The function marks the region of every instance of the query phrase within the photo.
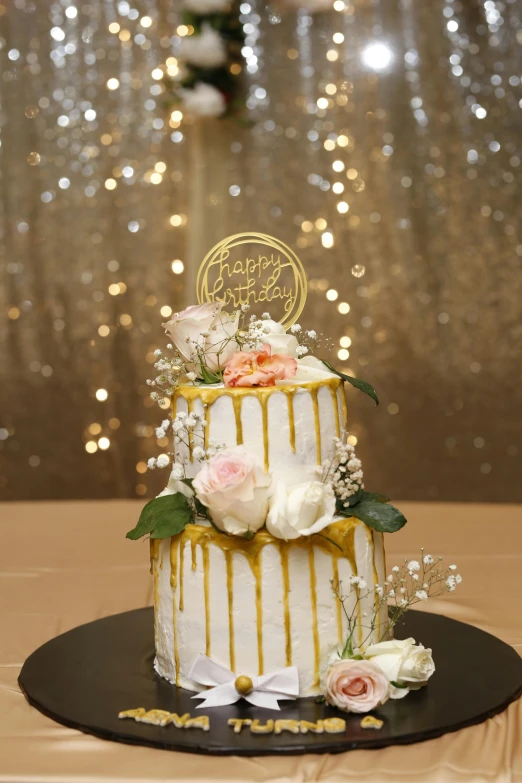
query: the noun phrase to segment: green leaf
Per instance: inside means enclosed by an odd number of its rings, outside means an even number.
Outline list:
[[[341,378],[373,399],[378,406],[379,400],[375,391],[371,385],[364,381],[347,375],[334,368],[328,361],[321,359],[324,365],[332,372]]]
[[[174,512],[168,517],[162,518],[156,525],[150,536],[153,539],[162,539],[177,535],[192,521],[193,514],[188,504],[186,509],[179,509]]]
[[[365,501],[373,501],[381,503],[388,503],[390,500],[390,498],[382,494],[363,491],[360,500]]]
[[[161,538],[170,536],[180,532],[191,519],[192,513],[187,498],[181,493],[176,493],[155,498],[148,502],[143,508],[138,522],[134,529],[128,532],[126,537],[132,540],[136,540],[149,533],[152,538]],[[175,532],[162,532],[171,529]]]
[[[395,681],[390,681],[390,684],[397,688],[402,689],[403,689],[410,687],[406,684],[402,683],[402,684]]]
[[[359,519],[377,531],[390,533],[395,532],[400,529],[405,525],[407,520],[399,510],[392,506],[381,502],[370,500],[364,500],[351,509],[352,515]]]
[[[353,630],[348,637],[344,647],[341,654],[341,659],[353,658],[353,645],[352,638]]]
[[[348,501],[349,505],[348,507],[352,507],[359,503],[362,498],[363,494],[363,491],[360,487],[353,495],[349,497]]]
[[[205,384],[213,384],[218,383],[222,380],[222,376],[210,371],[202,364],[200,366],[200,370],[203,380]]]

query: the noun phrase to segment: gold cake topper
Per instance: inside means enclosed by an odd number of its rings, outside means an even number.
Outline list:
[[[285,243],[265,233],[247,232],[230,236],[215,245],[205,257],[199,269],[196,284],[198,303],[219,302],[227,309],[237,309],[244,305],[254,307],[259,304],[265,310],[270,310],[271,316],[287,328],[296,322],[304,306],[307,293],[307,281],[303,265],[297,256]]]

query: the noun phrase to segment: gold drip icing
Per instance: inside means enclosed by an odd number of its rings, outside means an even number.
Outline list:
[[[177,586],[178,552],[178,543],[173,539],[171,539],[170,546],[170,567],[171,571],[170,576],[170,584],[173,591],[172,606],[173,604],[173,642],[174,650],[175,672],[175,682],[179,687],[179,674],[180,668],[176,613],[177,611],[175,593]]]
[[[177,579],[178,557],[178,547],[174,545],[173,539],[171,539],[170,552],[170,566],[171,570],[170,577],[170,585],[174,590],[177,586]]]
[[[206,655],[210,657],[210,640],[210,595],[209,591],[210,587],[209,583],[210,579],[209,568],[209,554],[208,547],[204,546],[202,549],[203,559],[204,591],[205,615],[205,623]]]
[[[258,659],[258,676],[264,674],[263,634],[262,613],[262,580],[260,564],[260,560],[258,557],[254,570],[255,582],[256,621],[257,629]]]
[[[289,603],[290,584],[288,562],[289,545],[309,551],[310,582],[312,606],[312,629],[314,642],[315,675],[318,682],[320,643],[318,629],[315,565],[313,548],[317,547],[330,554],[334,561],[334,576],[338,574],[337,563],[342,556],[350,563],[353,574],[357,574],[354,545],[354,533],[360,522],[354,518],[347,518],[333,523],[322,531],[329,540],[321,536],[302,537],[289,543],[275,538],[265,529],[258,531],[251,540],[233,536],[228,536],[211,527],[195,524],[188,525],[181,534],[172,538],[171,547],[171,564],[172,560],[172,548],[179,540],[179,605],[179,610],[183,612],[184,551],[187,541],[191,545],[193,569],[196,565],[197,546],[201,547],[203,555],[206,643],[206,654],[210,655],[210,611],[209,544],[214,545],[223,551],[227,568],[227,583],[229,610],[229,645],[231,670],[235,669],[235,656],[233,610],[233,556],[236,551],[246,558],[253,574],[255,583],[256,623],[258,647],[259,674],[263,673],[264,664],[263,657],[262,586],[261,553],[266,546],[274,546],[280,553],[283,581],[283,601],[285,632],[285,650],[287,665],[291,665],[292,659],[291,626]]]
[[[158,639],[158,629],[157,614],[159,607],[159,584],[158,563],[160,547],[160,539],[150,539],[151,572],[153,576],[153,588],[154,608],[155,630],[155,642],[157,647]]]
[[[188,429],[188,436],[189,458],[190,462],[194,462],[193,461],[194,434],[192,429]],[[187,411],[189,416],[193,412],[194,406],[194,398],[192,397],[187,399],[187,403],[188,409]]]
[[[339,594],[339,569],[338,567],[339,555],[333,555],[333,583],[336,588],[336,597],[335,595],[338,634],[339,643],[343,641],[343,625],[342,618],[343,614],[342,605]]]
[[[339,408],[338,404],[337,389],[329,385],[329,389],[332,401],[334,412],[335,423],[336,429],[336,434],[339,439],[341,433],[340,426]]]
[[[319,686],[320,645],[317,618],[317,600],[316,579],[315,566],[314,549],[312,546],[308,551],[309,568],[310,576],[310,586],[312,613],[312,623],[314,650],[314,676],[313,687]]]
[[[283,584],[283,607],[284,611],[285,641],[286,666],[292,666],[292,661],[291,626],[290,622],[289,597],[290,586],[289,581],[288,556],[288,544],[284,545],[282,541],[279,546],[282,570]]]
[[[314,416],[315,433],[316,443],[316,461],[319,466],[322,461],[321,437],[320,420],[318,398],[318,388],[315,388],[310,390],[310,394],[312,401]]]
[[[267,387],[237,387],[179,386],[175,389],[172,399],[173,412],[176,411],[177,398],[186,399],[189,413],[193,410],[194,399],[200,399],[205,412],[204,445],[208,449],[211,418],[210,409],[213,403],[222,396],[230,397],[233,405],[236,427],[236,444],[243,444],[242,411],[243,400],[247,396],[255,397],[260,403],[262,414],[264,457],[265,471],[269,466],[268,402],[272,394],[282,393],[287,396],[291,448],[295,453],[295,429],[293,399],[296,392],[305,391],[311,395],[313,405],[316,440],[317,462],[321,463],[321,436],[318,397],[319,389],[325,387],[329,388],[334,408],[337,432],[340,436],[340,430],[337,392],[340,387],[342,392],[341,398],[344,420],[346,420],[346,403],[341,378],[329,378],[301,384],[289,384]],[[192,461],[192,434],[189,438],[189,456]]]
[[[239,445],[243,444],[243,435],[242,420],[241,416],[242,412],[242,397],[232,396],[231,398],[233,406],[235,418],[236,430],[236,444]]]
[[[285,392],[287,399],[288,414],[289,424],[290,444],[291,448],[294,453],[296,452],[295,439],[295,429],[294,406],[293,404],[295,391],[292,389],[286,389]]]
[[[154,563],[157,558],[158,549],[159,541],[158,539],[149,539],[150,563],[150,574],[153,575],[154,569]]]
[[[259,398],[262,412],[263,445],[264,447],[264,468],[265,472],[268,472],[269,466],[269,448],[268,425],[268,396],[263,395],[263,396]]]
[[[184,531],[178,536],[179,540],[179,602],[178,606],[180,611],[184,611],[184,561],[185,539]],[[171,545],[175,542],[175,536],[171,540]]]
[[[225,551],[227,582],[228,603],[229,623],[229,643],[230,665],[231,671],[235,672],[235,657],[234,634],[233,600],[233,564],[232,560],[233,556],[233,552],[229,550]]]
[[[204,447],[206,451],[209,448],[210,430],[210,403],[203,403],[204,405],[205,426],[204,427]]]

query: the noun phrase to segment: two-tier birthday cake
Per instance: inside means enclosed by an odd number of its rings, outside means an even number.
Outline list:
[[[422,549],[418,557],[386,569],[383,538],[407,522],[386,496],[366,490],[354,440],[347,431],[346,384],[379,401],[370,384],[338,371],[327,361],[328,339],[298,322],[307,290],[303,267],[290,249],[271,236],[251,234],[230,237],[215,247],[204,260],[197,279],[197,304],[178,312],[164,325],[168,345],[155,351],[157,376],[149,381],[151,397],[170,413],[155,430],[160,444],[171,443],[171,449],[149,460],[149,469],[164,468],[170,473],[165,490],[145,505],[128,539],[149,538],[154,605],[82,625],[41,646],[25,663],[19,681],[32,704],[61,722],[108,739],[198,753],[246,755],[340,751],[420,741],[479,722],[502,710],[520,694],[520,662],[514,652],[487,634],[440,616],[413,612],[403,624],[403,615],[416,604],[454,590],[461,580],[456,568]],[[425,687],[436,669],[431,652],[410,635],[419,633],[437,647],[440,656],[439,685],[396,704],[389,704]],[[152,657],[152,614],[154,618],[155,651]]]
[[[328,703],[346,711],[365,712],[426,683],[434,668],[430,652],[413,640],[393,641],[393,625],[412,604],[426,599],[431,589],[452,590],[460,577],[442,569],[429,555],[386,574],[383,533],[398,530],[407,520],[384,496],[365,491],[361,466],[347,432],[346,381],[379,402],[371,385],[340,373],[318,356],[328,348],[321,335],[298,324],[306,293],[306,277],[299,261],[287,246],[263,234],[232,236],[212,249],[200,269],[197,285],[199,303],[174,315],[164,326],[169,340],[166,350],[156,350],[157,377],[150,381],[152,397],[164,404],[169,398],[171,411],[156,432],[159,438],[171,437],[173,450],[149,461],[149,468],[168,467],[171,473],[166,489],[145,507],[130,539],[150,535],[153,582],[157,673],[177,687],[200,693],[204,706],[220,706],[245,698],[253,704],[278,709],[279,699],[324,695]],[[264,308],[269,305],[282,311],[279,322]],[[249,242],[262,247],[258,255],[244,251]]]

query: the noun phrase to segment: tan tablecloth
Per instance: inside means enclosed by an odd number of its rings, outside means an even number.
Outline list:
[[[17,685],[18,672],[26,656],[47,640],[75,626],[103,616],[151,604],[151,586],[148,571],[148,543],[125,541],[124,534],[135,522],[141,503],[132,501],[22,503],[0,505],[0,783],[82,783],[174,781],[205,783],[209,781],[298,783],[360,781],[368,782],[489,781],[501,782],[522,781],[522,700],[484,724],[423,743],[374,751],[354,751],[338,755],[225,759],[176,753],[109,743],[58,725],[29,706]],[[387,538],[388,565],[416,555],[421,545],[434,554],[443,554],[457,563],[465,580],[455,595],[429,604],[431,610],[471,623],[501,638],[522,652],[522,506],[402,503],[402,507],[410,521],[404,530]]]

